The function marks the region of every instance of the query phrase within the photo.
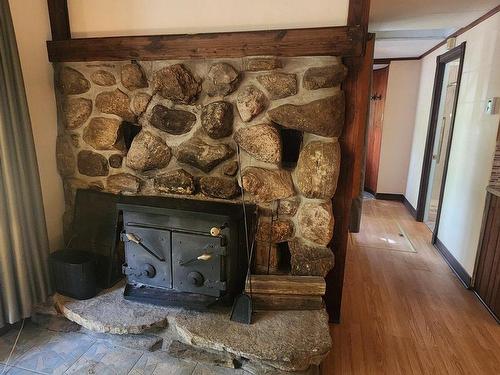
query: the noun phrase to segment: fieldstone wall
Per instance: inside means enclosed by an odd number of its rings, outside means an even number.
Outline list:
[[[64,219],[66,230],[72,219],[75,191],[79,188],[92,188],[119,194],[177,196],[205,199],[240,201],[242,189],[247,201],[254,201],[262,208],[257,229],[256,256],[256,272],[289,272],[295,275],[325,275],[334,265],[333,253],[326,247],[332,239],[334,220],[331,199],[335,192],[339,173],[340,149],[337,139],[341,134],[344,122],[345,99],[340,85],[347,73],[345,66],[335,57],[276,58],[271,56],[239,59],[136,62],[63,63],[55,65],[59,123],[57,150],[58,169],[63,180],[67,208]],[[295,167],[283,168],[282,158],[289,141],[281,129],[294,129],[304,133]],[[284,259],[289,269],[279,269]]]

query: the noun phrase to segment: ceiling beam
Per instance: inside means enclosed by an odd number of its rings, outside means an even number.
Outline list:
[[[339,56],[359,56],[363,54],[364,38],[361,26],[342,26],[336,27],[259,31],[209,33],[193,34],[88,38],[77,39],[48,41],[47,46],[50,62],[102,61],[131,60],[129,59],[146,60],[205,58],[233,58],[246,56],[269,55],[290,57],[297,56],[318,56],[322,55]]]

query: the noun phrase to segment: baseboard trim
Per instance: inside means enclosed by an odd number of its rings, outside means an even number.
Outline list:
[[[404,197],[403,203],[411,215],[412,217],[416,219],[417,214],[416,210],[408,200]]]
[[[387,193],[376,193],[375,196],[376,199],[381,200],[395,201],[404,202],[405,197],[401,194]]]
[[[500,317],[498,317],[484,301],[478,293],[473,287],[472,290],[475,295],[481,303],[487,310],[490,314],[496,321],[499,325],[500,323]]]
[[[441,241],[436,237],[434,245],[435,247],[440,253],[461,282],[464,286],[464,287],[468,289],[472,289],[472,278]]]

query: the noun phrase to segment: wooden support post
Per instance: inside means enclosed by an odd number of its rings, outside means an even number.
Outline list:
[[[331,323],[339,323],[340,319],[344,272],[348,244],[350,215],[353,197],[359,190],[359,186],[361,173],[365,131],[368,115],[371,75],[373,63],[374,35],[372,34],[368,40],[367,32],[370,0],[350,0],[348,20],[348,26],[358,25],[363,30],[367,38],[364,56],[343,59],[348,69],[348,75],[343,85],[346,99],[346,121],[343,134],[339,140],[341,145],[342,153],[341,167],[336,194],[333,199],[333,209],[335,220],[334,234],[331,247],[335,254],[335,267],[326,277],[326,287],[325,302]]]
[[[67,0],[48,0],[48,8],[51,28],[52,38],[53,41],[70,40],[71,36],[69,21],[69,15],[68,11]]]

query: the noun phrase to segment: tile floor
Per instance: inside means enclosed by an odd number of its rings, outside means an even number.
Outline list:
[[[164,351],[149,352],[131,349],[115,345],[100,339],[78,332],[57,332],[48,330],[30,322],[26,322],[15,350],[7,367],[5,365],[9,354],[18,333],[18,329],[13,329],[0,337],[0,375],[61,374],[87,374],[106,375],[110,374],[151,375],[167,374],[172,375],[245,375],[250,373],[242,370],[227,369],[209,366],[199,363],[181,360],[171,357]]]

